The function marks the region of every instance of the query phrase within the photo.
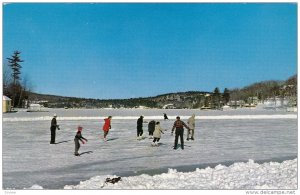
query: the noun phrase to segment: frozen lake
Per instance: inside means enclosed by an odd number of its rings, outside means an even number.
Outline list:
[[[236,162],[245,162],[251,159],[257,162],[280,161],[297,158],[297,113],[290,113],[282,111],[249,109],[243,109],[223,111],[174,110],[126,109],[122,110],[106,109],[49,109],[49,112],[42,112],[30,113],[23,111],[17,113],[3,114],[2,146],[3,170],[3,189],[19,189],[28,188],[36,184],[41,186],[45,189],[62,189],[66,185],[74,185],[82,181],[98,175],[116,174],[120,176],[137,175],[143,173],[152,174],[165,172],[170,168],[175,168],[179,171],[191,171],[197,167],[202,168],[219,164],[227,165]],[[171,136],[171,129],[176,116],[179,115],[185,122],[193,113],[196,114],[196,120],[195,141],[185,141],[185,149],[172,150],[175,136]],[[157,120],[161,121],[161,127],[168,130],[162,135],[160,147],[150,147],[152,140],[147,138],[141,141],[136,141],[136,121],[140,115],[145,115],[144,121]],[[74,157],[74,138],[78,124],[83,126],[83,136],[89,140],[87,144],[81,145],[80,152],[90,152],[78,157]],[[58,144],[50,145],[50,122],[54,113],[58,114],[57,121],[61,128],[57,133],[56,140]],[[104,118],[112,114],[112,128],[107,136],[111,141],[105,142],[99,138],[103,136],[102,126]],[[144,135],[148,136],[147,123],[144,123]],[[167,113],[170,120],[163,121],[163,113]]]

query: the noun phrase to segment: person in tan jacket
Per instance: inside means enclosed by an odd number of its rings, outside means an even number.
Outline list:
[[[158,146],[158,143],[161,137],[161,133],[165,134],[163,133],[163,129],[160,127],[160,123],[158,120],[155,125],[155,129],[153,133],[154,140],[153,141],[152,146]]]
[[[194,114],[189,118],[187,124],[188,122],[189,129],[187,131],[187,140],[192,139],[190,140],[194,140],[194,136],[195,122],[195,114]],[[191,138],[190,136],[191,134]]]

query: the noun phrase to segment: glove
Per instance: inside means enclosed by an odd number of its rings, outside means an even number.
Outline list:
[[[82,144],[85,144],[87,142],[83,141],[82,140]]]

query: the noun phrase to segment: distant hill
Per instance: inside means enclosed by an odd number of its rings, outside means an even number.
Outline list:
[[[153,97],[122,99],[112,99],[104,100],[88,98],[84,98],[68,97],[51,95],[32,93],[29,94],[30,102],[41,103],[45,106],[50,107],[65,108],[63,107],[72,108],[105,108],[109,107],[116,108],[133,108],[141,106],[152,108],[161,108],[167,104],[173,104],[177,108],[188,108],[192,105],[198,103],[197,99],[202,96],[204,97],[205,94],[210,94],[210,92],[190,91],[184,92],[172,93],[164,94]]]
[[[195,91],[190,91],[186,92],[180,92],[164,94],[153,97],[147,97],[124,99],[113,99],[105,100],[86,98],[67,97],[33,93],[29,93],[29,101],[31,102],[40,103],[47,107],[64,108],[105,108],[109,107],[114,108],[133,108],[142,106],[152,108],[162,108],[166,105],[168,105],[172,108],[198,108],[212,106],[212,105],[216,98],[223,104],[225,103],[224,98],[224,94],[214,94],[213,92]],[[276,96],[284,97],[289,96],[297,97],[297,74],[284,81],[265,81],[252,84],[241,89],[233,89],[229,90],[230,100],[242,100],[246,101],[250,97],[256,96],[260,100]]]

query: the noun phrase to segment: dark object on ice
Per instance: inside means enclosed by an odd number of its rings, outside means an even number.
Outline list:
[[[164,114],[164,120],[167,120],[168,118],[167,114],[165,112]]]
[[[65,141],[61,141],[54,144],[57,144],[66,143],[70,141],[71,141],[73,140],[69,140]]]
[[[115,178],[106,178],[105,184],[106,183],[112,183],[113,184],[119,182],[121,179],[121,177],[117,177]]]
[[[92,151],[86,151],[88,152],[83,152],[79,154],[75,154],[75,156],[80,156],[84,154],[89,154],[94,152]]]
[[[105,141],[111,141],[119,139],[120,138],[110,138]]]
[[[118,182],[121,181],[121,177],[118,177],[114,178],[106,178],[106,180],[102,186],[100,187],[102,188],[106,185],[104,184],[111,183],[113,184]]]
[[[149,122],[148,126],[149,136],[153,136],[153,133],[155,129],[155,121],[153,120]]]

